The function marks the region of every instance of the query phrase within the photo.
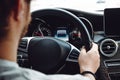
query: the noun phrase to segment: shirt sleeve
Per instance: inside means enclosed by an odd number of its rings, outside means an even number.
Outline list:
[[[79,74],[75,74],[77,75],[52,75],[48,76],[52,79],[50,80],[90,80],[90,79]]]
[[[0,80],[90,80],[90,79],[79,74],[73,75],[58,74],[51,75],[47,75],[43,73],[30,69],[24,68],[19,67],[17,63],[11,62],[12,61],[2,60],[0,58]]]
[[[45,74],[37,71],[28,69],[24,69],[24,76],[25,76],[30,79],[31,80],[91,80],[89,78],[81,75],[80,74],[72,75],[61,74],[47,75]],[[28,76],[29,76],[30,77],[28,77]]]

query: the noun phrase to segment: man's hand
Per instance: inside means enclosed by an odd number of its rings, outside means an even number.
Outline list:
[[[80,72],[82,73],[84,71],[90,71],[94,73],[96,73],[96,72],[100,65],[100,56],[98,51],[98,47],[97,44],[93,43],[93,45],[91,49],[87,52],[86,52],[85,48],[82,48],[79,56],[78,60],[80,67]]]

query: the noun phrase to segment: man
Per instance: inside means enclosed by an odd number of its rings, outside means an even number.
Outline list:
[[[20,38],[24,36],[27,31],[28,25],[30,21],[31,16],[30,15],[30,0],[0,0],[0,80],[95,80],[95,78],[93,75],[97,70],[100,64],[100,60],[98,52],[98,47],[97,45],[93,43],[93,45],[90,51],[86,52],[87,51],[83,48],[79,57],[80,71],[82,73],[86,71],[90,71],[83,75],[77,74],[79,75],[46,75],[42,73],[32,70],[19,67],[17,63],[16,64],[17,49],[19,42]]]

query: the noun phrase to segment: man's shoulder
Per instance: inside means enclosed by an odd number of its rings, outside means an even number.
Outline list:
[[[0,60],[0,80],[89,80],[89,79],[85,77],[80,75],[81,74],[73,75],[68,75],[58,74],[54,75],[56,74],[52,75],[47,75],[37,71],[30,69],[19,67],[20,66],[16,63],[4,60]]]
[[[40,78],[45,77],[45,74],[42,73],[34,70],[20,67],[19,66],[17,63],[11,61],[0,59],[0,80],[34,80],[39,77]]]

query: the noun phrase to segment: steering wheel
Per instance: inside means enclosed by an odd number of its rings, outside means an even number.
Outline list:
[[[77,62],[79,54],[80,54],[80,49],[79,51],[76,47],[69,43],[52,37],[25,37],[21,39],[20,45],[18,50],[20,51],[24,51],[29,56],[25,57],[28,59],[29,64],[33,70],[34,69],[40,71],[44,73],[49,73],[49,74],[57,72],[65,63],[66,61]],[[74,24],[75,26],[79,27],[81,34],[82,40],[83,40],[82,42],[85,46],[88,51],[91,47],[92,40],[88,31],[86,27],[83,23],[77,16],[66,10],[62,9],[42,9],[44,10],[39,10],[32,13],[32,18],[42,17],[45,16],[49,15],[53,15],[65,18],[71,20]],[[26,55],[22,55],[23,57]]]

